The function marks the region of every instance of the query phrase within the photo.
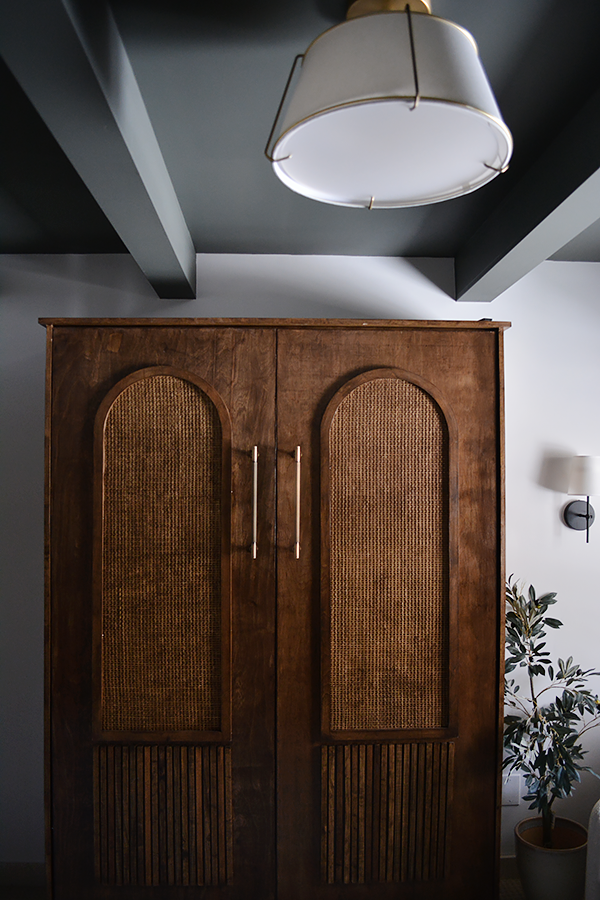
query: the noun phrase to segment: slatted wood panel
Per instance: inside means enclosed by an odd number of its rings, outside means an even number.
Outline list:
[[[371,744],[333,745],[322,747],[322,841],[321,845],[322,881],[331,884],[424,881],[444,878],[450,823],[449,809],[452,795],[454,743],[407,743],[403,744]]]
[[[368,379],[351,390],[337,406],[329,430],[331,574],[330,579],[331,730],[338,731],[445,728],[449,721],[448,439],[446,423],[439,406],[428,393],[412,382],[392,376]]]
[[[95,746],[94,757],[95,856],[97,880],[106,885],[222,885],[231,881],[233,868],[232,843],[231,751],[227,746],[134,746],[112,745]]]

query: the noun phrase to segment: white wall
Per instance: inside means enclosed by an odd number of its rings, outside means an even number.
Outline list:
[[[600,454],[600,264],[546,262],[490,305],[456,304],[435,284],[447,284],[451,271],[446,261],[415,261],[434,281],[429,281],[409,261],[387,258],[199,255],[197,301],[158,301],[129,256],[1,256],[2,287],[2,411],[5,514],[1,547],[4,558],[1,700],[3,773],[0,803],[0,861],[34,862],[43,860],[43,423],[45,335],[36,318],[60,316],[226,316],[450,319],[512,321],[512,328],[506,334],[506,504],[507,570],[545,590],[558,591],[557,615],[565,627],[551,636],[551,647],[564,657],[571,655],[584,667],[600,666],[600,522],[592,532],[588,547],[582,534],[566,529],[558,516],[568,497],[558,490],[561,460],[573,454]],[[585,823],[592,805],[600,796],[600,782],[585,774],[576,796],[561,811]],[[512,824],[526,814],[524,806],[504,809],[503,854],[512,853]],[[600,770],[600,729],[589,734],[589,763]]]

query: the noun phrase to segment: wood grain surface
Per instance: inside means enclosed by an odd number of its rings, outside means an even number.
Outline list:
[[[48,331],[46,549],[48,859],[54,900],[108,900],[112,897],[217,900],[492,900],[497,896],[500,787],[503,550],[502,323],[299,320],[43,319]],[[94,421],[125,379],[134,382],[142,370],[173,371],[213,393],[230,427],[223,470],[232,473],[223,497],[222,559],[225,566],[222,631],[225,722],[211,733],[191,730],[103,731],[100,722],[102,652],[96,598],[102,597],[102,471],[94,468]],[[327,665],[331,578],[327,464],[324,460],[322,424],[333,398],[376,372],[397,373],[432,396],[449,424],[449,465],[444,490],[447,581],[448,716],[435,727],[331,729]],[[257,559],[252,559],[252,447],[259,447]],[[296,555],[296,447],[301,447],[300,504],[300,554]]]

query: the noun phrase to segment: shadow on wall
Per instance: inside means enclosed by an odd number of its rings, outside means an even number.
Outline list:
[[[479,319],[482,314],[481,304],[462,304],[459,310],[451,297],[454,284],[453,259],[402,259],[398,258],[301,256],[240,254],[229,256],[225,265],[220,254],[199,254],[197,258],[197,300],[163,300],[158,298],[129,254],[63,255],[33,255],[5,255],[2,260],[3,287],[7,298],[11,292],[33,303],[28,315],[77,317],[81,316],[122,317],[245,317],[308,318]]]
[[[547,451],[543,455],[537,480],[539,485],[557,494],[568,494],[571,461],[574,453]],[[564,498],[560,510],[560,521],[565,525],[564,512],[570,498]]]
[[[564,453],[559,454],[551,451],[546,451],[543,456],[537,480],[539,485],[557,493],[567,494],[568,492],[570,469],[570,463],[574,453]]]

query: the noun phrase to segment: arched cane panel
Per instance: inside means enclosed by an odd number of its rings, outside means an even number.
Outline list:
[[[447,421],[432,394],[393,370],[380,370],[359,377],[337,394],[326,413],[325,451],[327,460],[329,534],[328,625],[325,671],[328,679],[329,731],[340,732],[443,729],[449,726],[449,652],[450,620],[449,585],[449,441]]]
[[[107,408],[102,433],[101,646],[100,729],[105,732],[221,732],[223,727],[224,657],[227,653],[223,617],[228,585],[224,584],[223,535],[227,529],[228,511],[224,506],[228,476],[224,443],[228,440],[227,418],[202,386],[163,369],[150,369],[129,378]]]

